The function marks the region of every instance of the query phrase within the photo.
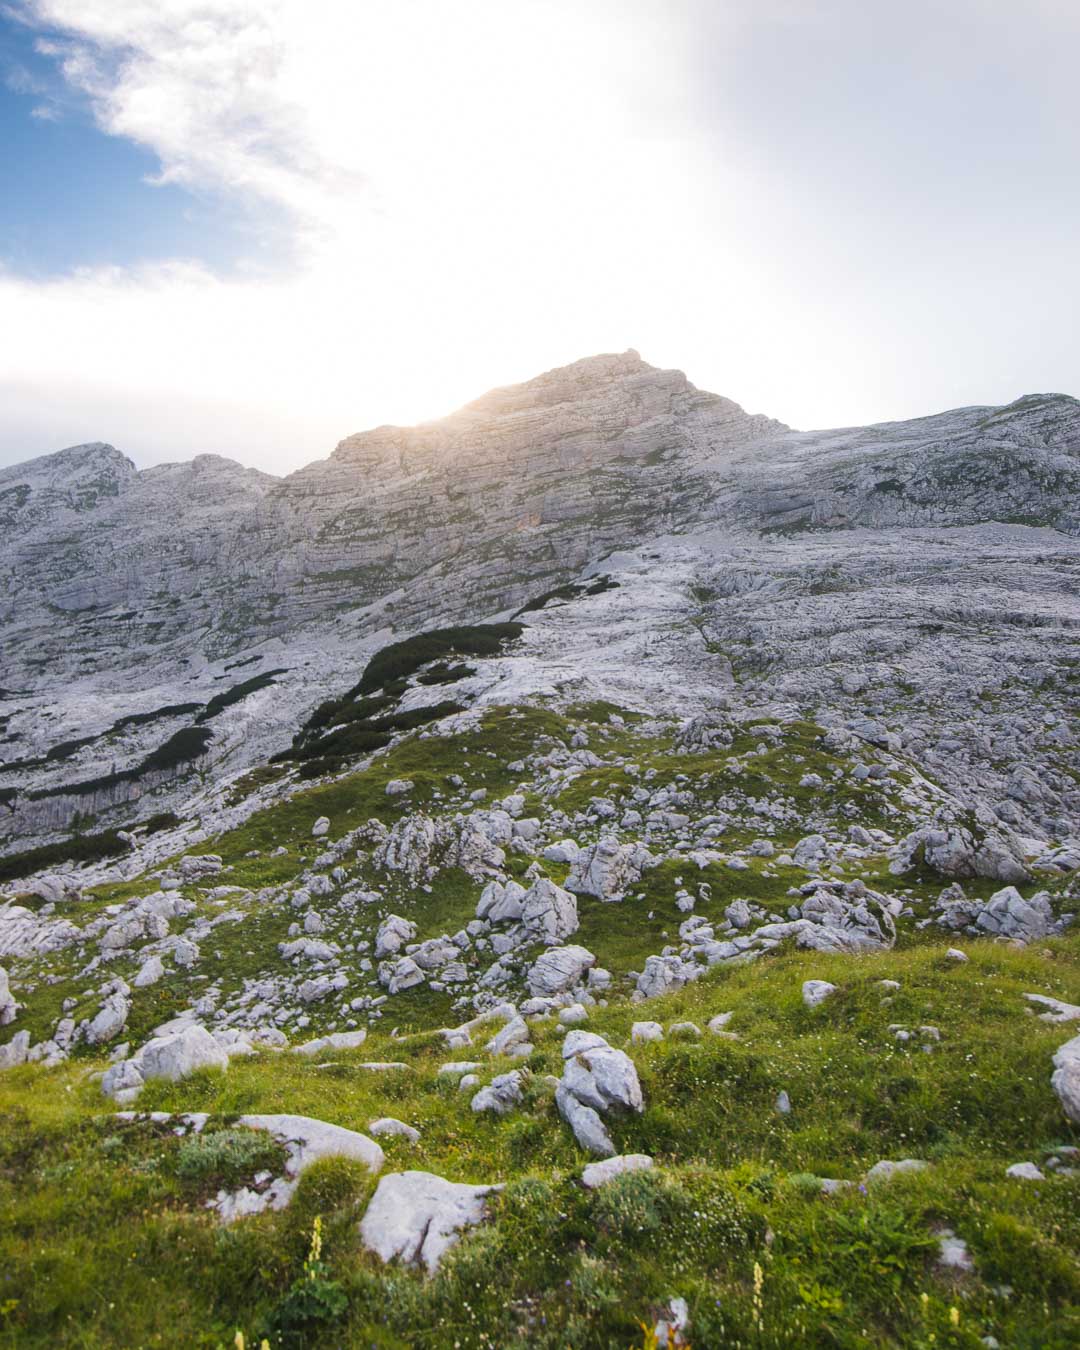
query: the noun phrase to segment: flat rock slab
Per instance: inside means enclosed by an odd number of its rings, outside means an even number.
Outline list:
[[[347,1050],[359,1047],[366,1040],[367,1032],[364,1028],[355,1031],[342,1033],[333,1033],[292,1047],[293,1053],[308,1056],[313,1056],[327,1050]]]
[[[586,1165],[582,1173],[582,1184],[589,1189],[597,1189],[623,1174],[634,1171],[651,1169],[654,1165],[653,1160],[649,1155],[641,1154],[619,1155]]]
[[[345,1157],[365,1163],[372,1173],[380,1172],[385,1162],[384,1152],[374,1140],[365,1135],[324,1121],[297,1115],[256,1114],[241,1116],[238,1123],[248,1128],[266,1131],[285,1145],[288,1153],[286,1169],[290,1176],[297,1176],[310,1165],[325,1157]]]
[[[1034,993],[1026,993],[1023,997],[1028,1001],[1042,1007],[1047,1010],[1039,1014],[1040,1020],[1053,1023],[1063,1023],[1075,1021],[1080,1021],[1080,1006],[1067,1003],[1051,997]]]
[[[452,1182],[423,1170],[389,1174],[381,1179],[360,1224],[360,1235],[365,1247],[387,1262],[397,1258],[407,1264],[423,1264],[430,1275],[436,1270],[445,1252],[457,1241],[462,1229],[483,1222],[487,1216],[486,1197],[502,1189],[500,1185],[473,1185]]]

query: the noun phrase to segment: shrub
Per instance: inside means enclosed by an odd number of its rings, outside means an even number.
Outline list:
[[[275,669],[253,677],[211,698],[195,721],[200,723],[210,720],[226,708],[239,702],[251,694],[275,683],[275,677],[288,672],[284,669]]]
[[[452,655],[488,656],[497,654],[505,643],[519,637],[523,630],[523,625],[511,622],[501,624],[455,627],[428,631],[386,646],[372,656],[356,689],[359,694],[369,693],[386,685],[387,681],[407,678],[428,663]]]
[[[135,766],[91,779],[33,791],[27,795],[33,800],[69,795],[82,796],[91,795],[123,782],[135,781],[151,771],[169,769],[194,760],[204,755],[214,734],[208,728],[188,727],[180,730]]]
[[[293,1283],[279,1303],[272,1318],[272,1329],[275,1334],[275,1343],[285,1347],[302,1347],[328,1344],[325,1328],[341,1319],[348,1309],[348,1298],[341,1283],[332,1278],[329,1265],[322,1260],[322,1224],[319,1216],[313,1222],[311,1243],[302,1273]]]
[[[432,721],[463,711],[462,705],[447,700],[438,704],[372,719],[359,718],[305,744],[301,735],[292,748],[277,753],[272,759],[276,762],[286,761],[339,760],[368,753],[389,743],[393,732],[411,730]]]
[[[65,840],[16,853],[0,856],[0,882],[7,882],[49,867],[64,863],[94,862],[128,853],[129,847],[114,828],[99,833],[73,836]]]
[[[444,662],[439,662],[428,671],[418,676],[417,683],[427,686],[454,683],[476,674],[475,668],[462,664],[451,666]]]
[[[183,1141],[178,1152],[176,1167],[178,1175],[186,1180],[227,1186],[239,1183],[261,1170],[280,1172],[284,1155],[280,1145],[264,1132],[239,1129],[229,1129],[193,1135]]]
[[[116,733],[130,726],[144,725],[159,720],[180,716],[185,716],[199,711],[203,705],[197,702],[168,705],[146,712],[127,715],[114,723],[107,734]]]

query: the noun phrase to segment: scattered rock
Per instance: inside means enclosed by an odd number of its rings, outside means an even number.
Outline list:
[[[1060,1047],[1053,1057],[1055,1071],[1051,1077],[1051,1084],[1060,1101],[1066,1115],[1074,1123],[1080,1124],[1080,1035],[1077,1035]]]
[[[414,1144],[418,1143],[421,1137],[420,1131],[404,1122],[392,1117],[384,1117],[369,1122],[369,1132],[376,1137],[402,1137]]]
[[[601,1116],[613,1110],[643,1111],[643,1102],[639,1080],[633,1063],[625,1053],[615,1049],[596,1033],[572,1030],[565,1037],[562,1050],[564,1069],[556,1094],[556,1102],[560,1113],[570,1126],[579,1145],[603,1158],[616,1153]]]
[[[508,1113],[521,1102],[524,1079],[521,1071],[515,1070],[497,1077],[487,1086],[480,1089],[471,1100],[471,1109],[476,1112],[489,1111],[501,1116]]]
[[[1006,1176],[1014,1178],[1033,1181],[1041,1181],[1046,1179],[1043,1173],[1036,1164],[1026,1161],[1010,1165],[1006,1170]]]
[[[925,1161],[914,1159],[903,1159],[898,1161],[888,1160],[882,1160],[872,1166],[866,1174],[865,1179],[867,1183],[878,1181],[888,1181],[898,1174],[919,1171],[925,1169],[928,1165]]]
[[[651,1156],[643,1154],[629,1154],[615,1156],[586,1165],[582,1172],[582,1184],[589,1189],[597,1189],[620,1175],[633,1171],[651,1169],[654,1165]]]
[[[802,990],[803,1003],[808,1007],[816,1007],[837,992],[837,986],[829,982],[821,980],[808,980],[803,983]]]
[[[571,946],[552,948],[538,957],[527,973],[526,982],[531,995],[548,996],[564,992],[578,985],[588,969],[596,964],[596,957],[582,946]]]

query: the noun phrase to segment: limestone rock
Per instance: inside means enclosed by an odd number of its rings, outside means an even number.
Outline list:
[[[647,1170],[653,1168],[653,1159],[647,1154],[628,1154],[615,1156],[585,1165],[582,1174],[582,1184],[588,1189],[597,1189],[619,1176],[632,1171]]]
[[[530,993],[540,996],[554,995],[573,988],[580,983],[586,972],[596,963],[596,957],[584,947],[571,945],[551,949],[539,956],[529,969],[526,980]]]
[[[446,1251],[457,1241],[462,1229],[481,1223],[487,1216],[487,1198],[502,1188],[497,1185],[472,1185],[450,1182],[434,1174],[420,1171],[387,1174],[381,1179],[361,1221],[359,1230],[363,1244],[387,1263],[396,1257],[406,1264],[423,1264],[430,1275],[434,1273]]]
[[[837,991],[837,986],[826,981],[818,980],[808,980],[803,983],[802,994],[804,1004],[808,1007],[815,1007],[823,1002]]]
[[[578,927],[578,910],[575,896],[545,878],[539,878],[529,889],[521,900],[521,921],[529,940],[540,941],[551,947],[563,943]]]
[[[581,894],[590,895],[605,901],[620,901],[628,889],[639,882],[644,871],[659,863],[642,844],[620,844],[616,837],[606,836],[594,845],[581,850],[573,860],[566,882],[566,890]]]
[[[601,1117],[612,1111],[643,1111],[641,1087],[633,1063],[625,1053],[615,1049],[597,1034],[573,1030],[564,1037],[562,1052],[564,1063],[563,1073],[556,1092],[556,1103],[560,1113],[570,1126],[579,1144],[588,1151],[603,1157],[612,1156],[616,1151]]]

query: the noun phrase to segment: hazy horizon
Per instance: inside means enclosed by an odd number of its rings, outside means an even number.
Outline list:
[[[1068,75],[1080,30],[1080,10],[1052,0],[1017,9],[1003,0],[961,0],[945,14],[926,0],[899,10],[881,0],[792,3],[528,0],[305,5],[289,0],[20,0],[0,8],[0,307],[0,466],[97,439],[116,445],[140,467],[214,452],[279,475],[328,454],[342,437],[380,424],[433,420],[490,390],[597,353],[635,347],[652,366],[683,369],[693,384],[803,430],[893,421],[1042,392],[1080,393],[1080,261],[1073,222],[1080,217],[1080,97]]]

